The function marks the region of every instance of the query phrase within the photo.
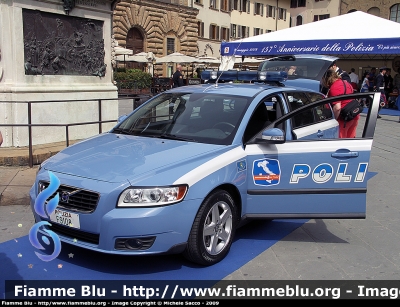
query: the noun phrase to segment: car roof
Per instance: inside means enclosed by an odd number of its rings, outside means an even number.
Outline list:
[[[219,83],[217,84],[206,84],[186,86],[170,89],[172,90],[167,91],[171,93],[175,92],[206,93],[231,95],[247,97],[252,97],[256,95],[262,91],[283,88],[276,85],[267,84],[251,83]]]
[[[183,93],[181,92],[196,93],[208,93],[212,94],[232,96],[253,97],[264,91],[269,91],[272,93],[279,91],[286,91],[288,90],[293,91],[297,90],[303,92],[305,91],[310,92],[320,93],[317,87],[319,85],[313,87],[308,84],[306,85],[300,82],[296,85],[297,82],[288,82],[292,84],[285,85],[284,81],[282,86],[269,84],[255,83],[225,83],[211,84],[192,85],[175,88],[168,90],[168,93],[172,93],[176,92]]]

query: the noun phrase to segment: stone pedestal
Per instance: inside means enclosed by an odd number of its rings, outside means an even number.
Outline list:
[[[70,1],[1,0],[0,8],[0,124],[28,124],[29,114],[31,118],[31,124],[67,124],[96,121],[99,119],[98,100],[102,100],[101,112],[102,120],[116,120],[118,116],[118,92],[112,81],[111,48],[112,13],[110,0],[82,0]],[[33,145],[64,141],[66,137],[66,127],[38,127],[32,127],[32,139]],[[20,147],[29,145],[28,127],[9,127],[0,127],[4,140],[2,147]],[[69,139],[73,140],[85,138],[97,134],[99,130],[98,124],[69,127]],[[102,124],[102,131],[108,131],[115,123]],[[28,101],[32,102],[31,113],[28,112]]]

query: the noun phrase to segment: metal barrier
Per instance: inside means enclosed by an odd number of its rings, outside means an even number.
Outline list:
[[[124,98],[91,99],[75,100],[57,100],[35,101],[0,101],[0,103],[6,103],[19,104],[17,103],[27,104],[28,108],[28,112],[27,116],[28,122],[27,124],[0,124],[0,128],[3,127],[28,127],[28,141],[29,163],[29,167],[33,167],[33,156],[32,133],[32,127],[65,127],[66,131],[66,147],[70,146],[69,145],[69,127],[76,126],[93,124],[97,124],[100,126],[98,128],[99,134],[102,133],[102,124],[104,123],[117,122],[117,119],[113,120],[102,120],[102,114],[101,109],[102,105],[102,101],[113,100],[111,101],[119,100],[133,99],[132,105],[134,110],[137,106],[137,97],[135,96],[126,97]],[[98,120],[89,122],[79,122],[67,124],[54,124],[48,123],[32,124],[32,104],[46,103],[63,102],[88,102],[98,101]]]

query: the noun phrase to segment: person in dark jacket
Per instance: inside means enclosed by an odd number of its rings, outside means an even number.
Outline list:
[[[387,68],[386,73],[384,76],[385,90],[386,101],[389,102],[390,95],[393,91],[394,86],[393,85],[393,78],[391,75],[391,69],[389,68]]]
[[[379,75],[378,73],[375,79],[374,90],[374,91],[382,93],[381,94],[381,101],[382,105],[384,102],[386,104],[385,88],[385,84],[384,77],[386,73],[387,68],[385,67],[381,67],[379,70]],[[380,103],[379,110],[383,107],[382,106]],[[381,117],[378,112],[378,118],[382,118]]]
[[[337,65],[336,61],[334,61],[325,73],[321,81],[321,92],[326,95],[328,93],[329,89],[330,88],[325,87],[323,83],[324,83],[323,80],[326,79],[327,74],[331,75],[331,72],[328,71],[333,70],[342,80],[347,81],[351,86],[351,79],[348,73],[337,66]]]
[[[373,92],[372,91],[374,90],[374,86],[376,75],[376,68],[372,67],[374,68],[371,68],[371,70],[368,75],[369,85],[369,91]]]
[[[329,68],[329,69],[333,69],[341,78],[341,79],[350,83],[351,85],[351,79],[348,73],[337,66],[337,62],[335,60],[330,67]]]
[[[175,72],[172,77],[173,83],[173,88],[179,87],[184,85],[183,78],[183,76],[181,72],[182,70],[182,66],[179,64],[178,64]]]

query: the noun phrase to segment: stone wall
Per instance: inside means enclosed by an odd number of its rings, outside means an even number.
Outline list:
[[[125,47],[127,34],[130,29],[134,27],[140,28],[144,35],[144,50],[153,52],[156,57],[161,57],[166,55],[166,37],[175,37],[178,41],[177,43],[178,47],[176,51],[191,56],[197,55],[198,50],[197,41],[198,37],[197,28],[197,19],[198,9],[188,7],[188,6],[165,3],[154,1],[129,1],[123,0],[114,8],[113,19],[113,34],[119,45]]]
[[[344,1],[341,1],[340,8],[340,15],[348,13],[351,10],[355,10],[359,11],[368,12],[369,8],[376,7],[380,9],[380,17],[387,19],[389,18],[390,7],[391,7],[395,4],[399,3],[399,1],[397,0],[362,0],[364,1],[356,0],[348,0]],[[358,25],[361,29],[362,25]]]

